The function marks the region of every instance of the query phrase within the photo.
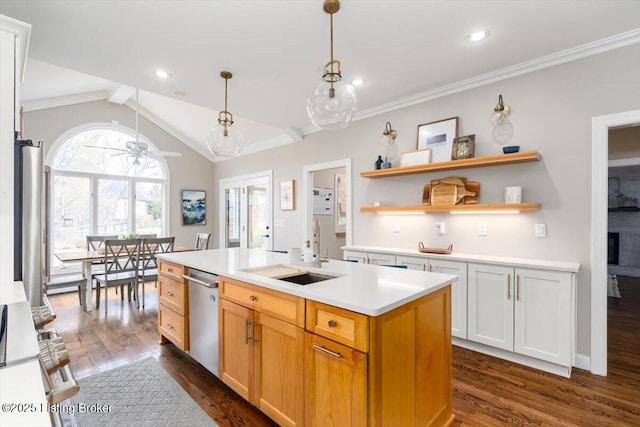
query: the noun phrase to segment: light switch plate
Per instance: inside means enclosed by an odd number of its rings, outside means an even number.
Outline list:
[[[479,223],[478,226],[478,235],[481,236],[487,236],[488,232],[487,225],[486,223]]]
[[[535,237],[540,237],[538,238],[546,237],[546,225],[544,224],[535,224]]]
[[[394,233],[399,233],[400,231],[400,222],[395,222],[393,226],[393,229]]]
[[[437,234],[442,235],[446,234],[445,222],[436,222],[436,228]]]

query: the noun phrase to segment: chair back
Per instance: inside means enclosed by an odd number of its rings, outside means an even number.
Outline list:
[[[86,235],[87,247],[87,251],[97,251],[103,247],[105,240],[110,239],[118,239],[118,235]]]
[[[123,240],[113,239],[108,239],[104,241],[105,253],[105,274],[133,271],[137,274],[139,266],[140,255],[141,239],[129,239]]]
[[[142,239],[142,254],[141,261],[143,270],[153,269],[157,268],[157,263],[156,254],[173,252],[175,237],[165,237],[161,238],[148,238]]]
[[[203,250],[208,249],[209,240],[211,235],[210,233],[197,233],[195,245],[196,250]]]
[[[151,233],[149,234],[137,234],[138,238],[143,239],[153,238],[157,238],[157,233]]]

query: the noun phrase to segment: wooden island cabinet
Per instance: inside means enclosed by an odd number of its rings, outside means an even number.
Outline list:
[[[220,276],[219,335],[219,377],[239,394],[283,426],[443,426],[452,424],[451,345],[451,287],[447,286],[377,316],[370,316]]]

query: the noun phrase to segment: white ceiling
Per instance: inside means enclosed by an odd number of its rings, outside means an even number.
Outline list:
[[[308,133],[315,131],[305,112],[305,100],[320,80],[323,66],[329,59],[329,16],[322,11],[322,0],[270,1],[266,0],[202,1],[77,1],[1,0],[0,13],[33,24],[22,98],[27,110],[103,98],[122,103],[133,94],[133,86],[141,89],[140,102],[144,114],[186,143],[206,155],[206,136],[223,105],[224,80],[219,77],[220,70],[229,70],[235,75],[229,82],[229,109],[249,145],[247,153],[293,141],[299,132]],[[386,1],[342,0],[342,8],[334,17],[334,52],[342,64],[344,78],[365,77],[367,84],[358,89],[359,107],[357,119],[445,92],[447,88],[494,80],[512,70],[554,65],[563,54],[565,58],[640,41],[640,0],[470,1]],[[476,29],[490,29],[490,38],[473,45],[464,36]],[[160,80],[152,74],[159,67],[172,74],[171,80]],[[187,93],[176,97],[175,90]]]

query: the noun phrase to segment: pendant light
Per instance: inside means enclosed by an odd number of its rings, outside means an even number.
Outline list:
[[[347,127],[351,121],[357,109],[357,98],[355,89],[350,83],[342,81],[341,66],[340,61],[333,59],[333,16],[340,8],[340,0],[324,0],[323,10],[330,15],[330,60],[325,66],[321,82],[307,100],[307,113],[312,123],[322,129],[333,130]]]
[[[233,116],[227,109],[227,89],[228,79],[232,78],[232,73],[228,71],[223,71],[219,74],[225,81],[225,93],[224,110],[219,112],[218,119],[218,123],[211,131],[207,139],[207,144],[211,152],[218,157],[234,157],[238,155],[244,147],[244,141],[242,136],[238,130],[232,127],[233,123]]]

